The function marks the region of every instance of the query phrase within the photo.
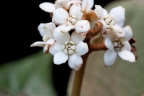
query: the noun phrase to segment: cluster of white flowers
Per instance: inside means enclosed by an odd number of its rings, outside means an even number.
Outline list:
[[[135,57],[133,53],[131,51],[131,46],[128,41],[132,38],[132,31],[131,27],[127,25],[128,26],[123,27],[125,19],[125,9],[123,7],[119,6],[114,8],[110,10],[109,15],[107,11],[100,6],[98,5],[95,6],[95,11],[97,15],[99,18],[99,22],[101,22],[104,26],[102,32],[101,32],[105,41],[105,46],[109,49],[105,52],[104,57],[105,66],[108,67],[114,64],[115,60],[116,60],[117,54],[123,59],[128,61],[131,62],[135,62]]]
[[[58,65],[65,63],[68,60],[69,67],[78,71],[83,63],[82,57],[81,56],[86,54],[89,50],[87,42],[83,42],[86,37],[87,33],[96,26],[96,22],[101,22],[103,25],[103,27],[100,33],[101,33],[105,42],[105,44],[108,49],[105,53],[104,56],[104,60],[106,67],[110,66],[114,63],[118,53],[119,56],[123,59],[128,61],[133,62],[135,61],[135,57],[131,51],[131,47],[128,41],[128,40],[132,38],[132,31],[130,27],[130,26],[123,27],[125,18],[125,10],[124,8],[120,6],[112,9],[108,15],[108,12],[100,6],[99,5],[95,5],[95,10],[90,9],[94,6],[94,1],[92,0],[56,0],[54,4],[49,2],[47,2],[41,3],[39,7],[46,12],[52,14],[52,22],[48,23],[41,23],[38,27],[38,29],[40,33],[43,38],[43,41],[38,41],[32,44],[31,47],[39,46],[44,48],[43,49],[44,53],[48,53],[48,52],[54,55],[54,63]],[[82,18],[86,13],[87,17],[84,21]],[[74,31],[71,34],[70,31]]]

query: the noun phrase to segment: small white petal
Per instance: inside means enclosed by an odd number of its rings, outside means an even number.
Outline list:
[[[53,13],[53,15],[52,22],[57,25],[63,24],[67,21],[66,20],[69,16],[67,11],[62,8],[60,8],[56,9]]]
[[[110,28],[114,34],[118,37],[125,37],[125,33],[123,29],[119,26],[116,24],[114,26],[110,26]]]
[[[66,41],[70,41],[70,34],[68,33],[63,33],[59,27],[58,27],[54,30],[53,35],[54,39],[58,42],[61,43],[65,43]]]
[[[104,42],[106,47],[110,50],[113,51],[114,49],[112,42],[109,38],[106,38]]]
[[[59,52],[55,54],[54,57],[54,64],[59,65],[66,62],[68,59],[68,55],[67,55],[63,52]]]
[[[83,13],[79,10],[77,10],[76,13],[77,20],[81,20],[81,19],[83,15]]]
[[[125,16],[125,9],[121,6],[120,6],[113,8],[110,12],[109,14],[115,19],[116,24],[118,24],[121,28],[124,24]]]
[[[100,19],[104,18],[103,17],[103,8],[99,5],[95,5],[95,12],[99,18]]]
[[[118,52],[118,55],[124,60],[126,60],[130,62],[135,62],[135,57],[133,53],[127,50],[122,50]]]
[[[65,28],[66,27],[68,26],[65,24],[63,24],[56,27],[61,29],[61,30]]]
[[[62,44],[55,42],[54,45],[50,46],[49,51],[52,55],[56,54],[57,52],[62,51]]]
[[[69,60],[68,61],[69,67],[73,69],[78,71],[81,67],[83,62],[82,58],[78,55],[76,54],[72,54],[74,55],[69,56]]]
[[[47,2],[43,2],[45,3],[41,3],[39,6],[40,8],[46,12],[48,12],[52,13],[55,9],[55,5],[53,3]]]
[[[108,15],[108,13],[106,9],[103,9],[103,18],[107,17]]]
[[[85,33],[89,31],[90,29],[90,25],[88,21],[86,20],[82,20],[78,21],[75,25],[75,31],[78,33]]]
[[[55,3],[55,9],[60,8],[62,8],[67,9],[67,5],[69,1],[70,0],[57,0]]]
[[[131,51],[131,46],[128,41],[121,42],[124,44],[124,45],[121,50],[126,50]]]
[[[80,43],[79,42],[79,41],[83,41],[84,40],[86,35],[85,36],[79,33],[77,33],[74,31],[71,35],[71,41],[72,41],[76,44]]]
[[[82,0],[82,9],[84,12],[85,8],[87,12],[89,10],[93,7],[94,3],[94,0]]]
[[[43,26],[46,25],[44,23],[40,23],[38,27],[38,30],[41,36],[43,37],[44,35],[44,30]]]
[[[115,51],[107,50],[104,55],[104,62],[106,67],[109,67],[113,65],[117,57],[117,53]]]
[[[53,45],[55,42],[55,40],[53,39],[49,39],[46,43],[46,45]]]
[[[70,9],[71,5],[80,4],[81,4],[81,0],[68,0],[68,2],[66,8],[66,9]]]
[[[71,30],[74,29],[75,26],[71,25],[72,26],[66,26],[62,29],[61,30],[62,33],[67,33]]]
[[[130,40],[131,39],[133,34],[132,35],[132,30],[130,26],[127,26],[123,28],[124,32],[125,32],[125,36],[124,40]]]
[[[81,41],[77,44],[76,49],[76,53],[81,56],[82,55],[86,54],[89,50],[88,47],[87,43],[85,43]]]
[[[75,15],[76,17],[77,11],[77,10],[81,11],[81,7],[80,4],[75,4],[71,6],[69,13],[71,15]]]
[[[48,23],[46,24],[45,24],[43,28],[44,28],[44,33],[47,37],[52,38],[53,38],[53,34],[52,34],[54,30],[56,27],[53,23]]]
[[[35,46],[41,47],[45,46],[46,43],[41,41],[36,41],[38,42],[35,42],[29,46],[32,47],[37,47]]]

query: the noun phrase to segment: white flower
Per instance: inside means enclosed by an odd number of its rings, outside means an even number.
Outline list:
[[[40,4],[39,7],[46,12],[51,13],[56,9],[59,8],[63,8],[67,10],[69,10],[70,6],[73,4],[80,4],[81,2],[81,0],[56,0],[55,4],[49,2],[45,2]]]
[[[41,23],[38,27],[38,29],[42,37],[43,37],[43,41],[39,41],[35,42],[30,46],[32,47],[36,47],[36,46],[40,47],[44,47],[43,51],[45,52],[43,53],[48,53],[48,50],[49,46],[53,45],[55,41],[53,38],[53,32],[56,27],[55,26],[53,23],[47,23],[45,24]]]
[[[128,41],[129,40],[132,38],[132,31],[130,27],[131,26],[127,26],[123,28],[120,28],[123,26],[125,17],[124,18],[125,12],[124,14],[125,9],[120,6],[112,9],[109,14],[108,14],[106,10],[101,8],[102,7],[97,5],[95,11],[96,12],[98,13],[99,18],[102,23],[103,21],[104,26],[106,26],[106,28],[104,28],[103,33],[102,32],[104,38],[106,38],[105,40],[105,44],[108,49],[105,53],[104,56],[104,58],[105,66],[108,67],[114,64],[115,60],[116,60],[117,54],[123,59],[131,62],[135,62],[135,57],[133,53],[131,51],[131,47]]]
[[[50,46],[49,51],[53,56],[54,54],[54,63],[58,65],[59,65],[66,62],[68,60],[69,67],[73,69],[78,70],[81,66],[83,62],[81,55],[83,55],[87,53],[88,51],[88,45],[82,41],[85,39],[85,36],[77,33],[75,32],[74,31],[70,37],[70,34],[68,33],[63,33],[61,32],[59,27],[57,27],[54,31],[53,35],[55,40],[57,41],[53,44],[55,45]]]
[[[59,8],[57,9],[53,12],[53,18],[52,19],[53,23],[57,24],[55,25],[60,25],[65,24],[67,26],[73,26],[74,28],[74,26],[78,20],[80,20],[82,16],[82,12],[81,14],[80,10],[77,10],[76,14],[71,14],[74,13],[71,9],[70,14],[64,9],[63,8]],[[72,8],[73,10],[73,7]]]
[[[52,21],[57,25],[61,25],[61,27],[63,27],[61,31],[65,33],[70,31],[71,30],[76,28],[80,28],[80,30],[76,30],[77,33],[86,33],[90,28],[89,22],[86,20],[80,20],[82,16],[82,14],[79,9],[79,7],[75,9],[75,8],[72,7],[71,11],[70,12],[70,16],[68,13],[65,9],[61,8],[56,9],[53,13],[53,16]],[[74,11],[72,10],[76,10],[76,14]],[[60,15],[61,14],[63,15]],[[80,26],[82,27],[79,27]]]
[[[105,52],[104,57],[105,66],[108,67],[114,64],[115,61],[117,57],[117,53],[122,59],[129,61],[130,62],[135,62],[135,57],[133,53],[131,51],[131,47],[128,41],[132,36],[132,31],[130,27],[131,26],[127,26],[123,28],[124,31],[126,35],[125,34],[125,38],[114,38],[116,39],[112,41],[108,38],[105,39],[105,46],[109,49]]]
[[[109,34],[112,35],[112,34],[117,36],[120,37],[124,37],[125,35],[121,27],[123,27],[125,18],[125,9],[121,6],[116,7],[112,9],[111,10],[109,13],[109,15],[107,11],[100,6],[99,5],[95,5],[95,12],[97,15],[99,19],[99,21],[103,23],[103,29],[102,34],[104,38],[107,38]]]
[[[125,9],[121,6],[116,7],[112,9],[111,10],[108,15],[108,12],[99,5],[95,5],[95,9],[96,7],[95,11],[98,16],[100,20],[104,20],[107,25],[115,25],[116,24],[121,27],[124,25],[125,15]]]

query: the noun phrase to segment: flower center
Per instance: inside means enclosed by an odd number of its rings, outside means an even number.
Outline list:
[[[70,26],[71,25],[75,25],[77,21],[77,19],[75,15],[71,15],[68,19],[67,21],[67,25]]]
[[[111,17],[108,17],[104,18],[105,23],[108,25],[114,25],[115,23],[114,19]]]
[[[75,45],[73,41],[66,41],[62,47],[62,48],[64,52],[65,53],[69,55],[71,55],[75,53],[76,46]]]
[[[124,45],[125,44],[121,44],[123,43],[119,40],[115,40],[113,43],[114,48],[116,51],[120,51],[121,49]]]

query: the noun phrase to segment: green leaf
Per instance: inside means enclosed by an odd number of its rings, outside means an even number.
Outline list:
[[[53,88],[52,83],[51,71],[52,67],[52,56],[49,54],[46,55],[41,52],[39,52],[37,53],[32,55],[12,62],[7,63],[0,67],[0,96],[37,96],[56,96],[56,95]]]

